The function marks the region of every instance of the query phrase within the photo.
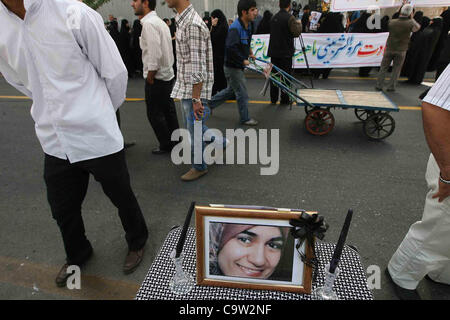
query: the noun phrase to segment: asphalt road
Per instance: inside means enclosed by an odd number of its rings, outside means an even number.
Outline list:
[[[354,209],[354,218],[347,241],[359,249],[364,267],[378,265],[381,271],[381,288],[373,291],[376,299],[396,299],[383,273],[388,261],[408,230],[409,226],[421,217],[427,189],[424,178],[429,152],[422,129],[419,95],[426,87],[400,83],[398,91],[388,96],[403,109],[393,115],[396,121],[396,129],[393,135],[383,142],[369,141],[362,132],[362,124],[356,119],[352,110],[333,110],[337,125],[329,135],[321,137],[312,136],[305,131],[303,121],[305,114],[302,108],[270,105],[268,97],[259,96],[264,81],[252,75],[248,80],[250,100],[250,115],[260,121],[258,128],[280,129],[280,157],[279,172],[272,176],[260,176],[260,165],[212,165],[207,175],[196,182],[184,183],[179,178],[190,168],[186,165],[174,165],[168,155],[157,156],[151,154],[151,149],[156,146],[156,139],[146,117],[144,101],[128,101],[121,108],[122,128],[126,141],[136,141],[137,145],[127,150],[127,159],[133,187],[143,210],[150,232],[143,263],[132,275],[122,275],[121,268],[127,250],[122,228],[115,209],[103,193],[100,186],[92,178],[83,208],[87,235],[94,247],[94,256],[83,269],[82,290],[58,289],[53,284],[56,273],[64,262],[64,251],[59,231],[50,213],[43,177],[43,152],[36,138],[30,113],[31,101],[24,99],[0,77],[0,299],[132,299],[171,227],[182,224],[190,202],[194,200],[199,204],[219,203],[234,204],[248,204],[316,210],[325,216],[331,226],[324,241],[336,242],[348,207]],[[330,79],[315,81],[316,88],[333,88],[345,90],[374,91],[374,71],[367,80],[358,78],[356,69],[332,71]],[[215,110],[208,123],[209,127],[223,130],[239,127],[236,103],[228,103]],[[450,288],[423,280],[418,288],[424,299],[450,299]],[[140,79],[130,79],[127,98],[143,98],[144,81]]]

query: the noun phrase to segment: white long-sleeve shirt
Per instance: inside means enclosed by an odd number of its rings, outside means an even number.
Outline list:
[[[140,40],[140,46],[142,50],[143,70],[143,75],[146,79],[149,71],[157,71],[155,78],[156,79],[164,81],[171,81],[174,77],[173,66],[174,62],[172,42],[170,30],[166,23],[158,17],[154,10],[146,15],[141,19],[142,29]]]
[[[116,119],[115,112],[125,99],[128,78],[127,71],[116,45],[104,27],[104,22],[99,14],[81,2],[70,0],[24,0],[26,14],[24,20],[8,10],[0,0],[0,71],[8,82],[23,93],[33,99],[31,114],[35,122],[35,128],[37,136],[45,153],[63,159],[67,159],[72,163],[104,156],[123,150],[123,138]]]

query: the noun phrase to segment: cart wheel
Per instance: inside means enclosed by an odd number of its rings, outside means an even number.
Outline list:
[[[314,109],[309,113],[305,119],[305,125],[308,132],[314,135],[325,135],[332,131],[334,127],[335,123],[335,119],[333,115],[329,110],[321,109]]]
[[[366,121],[370,116],[376,114],[378,114],[382,111],[376,110],[375,110],[357,109],[355,109],[355,114],[358,119],[362,121]]]
[[[395,128],[395,121],[386,111],[381,113],[372,115],[364,123],[363,128],[364,132],[370,139],[377,140],[382,140],[390,136],[394,132]]]
[[[314,110],[314,108],[309,106],[305,105],[304,110],[306,114],[307,115]]]

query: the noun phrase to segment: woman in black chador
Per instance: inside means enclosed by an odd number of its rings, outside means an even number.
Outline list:
[[[423,16],[423,12],[421,11],[417,11],[413,19],[421,25],[421,29],[418,31],[412,34],[409,45],[408,49],[402,69],[401,74],[402,78],[408,75],[408,70],[410,70],[415,67],[412,65],[416,62],[412,60],[411,48],[413,48],[417,38],[426,28],[430,25],[431,19],[425,16]]]
[[[439,17],[432,20],[430,25],[422,32],[418,35],[412,44],[409,51],[409,63],[407,67],[406,74],[408,78],[408,83],[417,84],[421,84],[424,78],[429,63],[441,33],[442,27],[442,18]]]
[[[270,34],[270,22],[273,16],[273,14],[268,10],[266,10],[263,15],[263,17],[261,21],[258,26],[257,30],[256,30],[255,34]]]
[[[441,53],[444,48],[445,42],[447,38],[448,33],[450,30],[450,9],[448,9],[442,13],[441,16],[443,20],[442,32],[431,59],[428,65],[428,67],[427,71],[435,71],[437,68],[437,64],[438,64]]]
[[[130,31],[130,27],[128,21],[124,18],[121,23],[121,27],[119,37],[119,44],[118,48],[121,55],[123,61],[127,68],[129,76],[132,76],[133,72],[130,61],[131,60],[130,39],[131,38]]]
[[[227,83],[224,72],[224,66],[225,44],[228,32],[228,25],[227,20],[224,14],[221,10],[217,9],[212,12],[211,15],[212,26],[211,31],[211,38],[213,53],[214,75],[214,82],[212,91],[212,95],[218,92],[227,87]]]

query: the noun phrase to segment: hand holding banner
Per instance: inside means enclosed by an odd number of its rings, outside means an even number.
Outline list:
[[[340,68],[370,66],[380,66],[383,56],[388,35],[388,33],[375,33],[367,34],[349,33],[351,34],[344,33],[328,34],[312,33],[303,35],[308,60],[311,68]],[[252,50],[257,58],[267,61],[271,61],[267,55],[267,51],[270,39],[270,35],[253,35],[251,44]],[[293,68],[307,68],[300,43],[297,39],[295,42],[295,53],[293,59]]]

